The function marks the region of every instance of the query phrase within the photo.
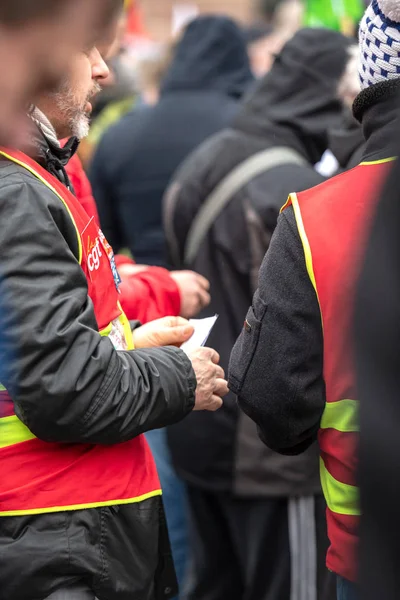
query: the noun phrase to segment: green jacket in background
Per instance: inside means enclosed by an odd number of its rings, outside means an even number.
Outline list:
[[[365,8],[364,3],[360,0],[306,0],[305,25],[312,27],[326,27],[340,31],[346,35],[355,35]]]

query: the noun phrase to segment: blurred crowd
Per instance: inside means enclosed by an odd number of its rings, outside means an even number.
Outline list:
[[[353,600],[398,599],[400,588],[397,560],[397,423],[398,200],[397,169],[400,68],[400,0],[307,0],[260,0],[256,20],[246,26],[223,14],[202,14],[186,20],[167,43],[151,39],[140,24],[132,0],[3,0],[0,4],[0,54],[3,66],[0,106],[0,600]],[[204,347],[187,347],[200,318],[219,315]]]

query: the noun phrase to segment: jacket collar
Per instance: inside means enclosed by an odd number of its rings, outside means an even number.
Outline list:
[[[61,146],[58,140],[54,129],[46,117],[36,108],[31,111],[30,115],[32,124],[30,132],[30,149],[29,153],[39,164],[60,181],[71,191],[73,191],[65,168],[69,161],[78,149],[79,141],[76,137],[71,137],[64,146]]]
[[[356,99],[353,106],[353,113],[356,119],[360,121],[362,125],[366,145],[362,161],[377,161],[397,155],[398,142],[396,144],[396,134],[398,130],[399,118],[400,78],[379,83],[369,87],[362,91]]]
[[[364,152],[365,141],[362,128],[353,116],[350,110],[346,107],[343,113],[342,126],[329,131],[329,147],[335,157],[338,161],[341,168],[344,169],[348,168],[355,156],[359,157]]]

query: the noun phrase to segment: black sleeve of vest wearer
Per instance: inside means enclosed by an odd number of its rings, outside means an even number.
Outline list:
[[[316,294],[307,273],[302,245],[298,232],[292,208],[288,208],[279,218],[277,227],[260,271],[259,286],[249,310],[244,328],[232,352],[229,379],[230,389],[237,394],[239,404],[243,411],[258,424],[261,439],[272,449],[283,454],[299,454],[307,449],[316,438],[325,404],[325,390],[322,371],[323,343],[320,313]]]
[[[98,331],[92,303],[88,295],[86,278],[76,258],[76,231],[65,207],[55,195],[31,176],[13,172],[10,178],[1,173],[0,200],[0,275],[6,295],[8,310],[2,323],[10,334],[6,339],[14,345],[15,355],[10,374],[2,382],[10,392],[18,416],[36,436],[46,441],[62,442],[112,444],[126,441],[145,431],[175,423],[191,411],[194,405],[196,381],[190,362],[182,350],[171,348],[124,352],[117,352],[109,339],[101,337]]]

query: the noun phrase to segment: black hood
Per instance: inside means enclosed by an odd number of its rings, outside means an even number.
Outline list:
[[[188,25],[181,40],[177,46],[172,64],[164,80],[161,93],[186,90],[216,90],[237,98],[241,97],[253,80],[243,32],[239,28],[234,21],[228,18],[219,16],[204,16],[196,19]]]
[[[337,160],[341,168],[346,169],[356,165],[357,161],[353,166],[353,159],[361,153],[365,143],[363,132],[361,126],[353,116],[352,112],[346,108],[343,113],[341,126],[333,129],[329,133],[329,148],[332,152]]]
[[[338,84],[349,59],[349,47],[353,42],[340,33],[326,29],[305,28],[299,31],[285,46],[276,58],[271,70],[257,85],[245,102],[234,124],[235,128],[285,144],[296,147],[300,151],[313,163],[317,163],[328,146],[328,131],[340,125],[342,110],[342,105],[337,96]]]

